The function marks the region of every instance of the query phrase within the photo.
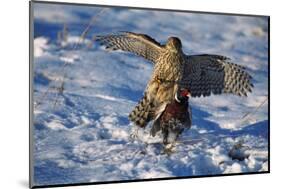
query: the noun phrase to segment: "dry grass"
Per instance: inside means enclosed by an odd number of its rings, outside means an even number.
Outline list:
[[[35,110],[37,108],[45,102],[46,102],[46,99],[47,95],[51,92],[51,88],[56,90],[56,95],[53,104],[53,108],[57,108],[55,107],[57,106],[59,101],[58,98],[63,95],[63,94],[65,87],[65,79],[67,76],[67,71],[69,71],[65,68],[69,65],[69,62],[65,61],[64,61],[63,65],[59,68],[56,74],[59,75],[55,79],[51,80],[51,82],[47,88],[46,91],[44,91],[42,95],[38,97],[38,100],[34,106]],[[95,14],[91,19],[89,23],[85,29],[84,29],[79,37],[79,39],[73,46],[70,50],[77,50],[80,48],[79,44],[83,43],[90,32],[92,28],[98,21],[100,17],[100,16],[107,10],[103,8]],[[62,44],[62,42],[67,42],[69,34],[69,30],[67,24],[64,24],[62,30],[57,33],[57,43]],[[61,48],[64,48],[63,47],[61,44]],[[63,76],[62,78],[60,77],[59,76]],[[90,43],[88,46],[91,45]]]

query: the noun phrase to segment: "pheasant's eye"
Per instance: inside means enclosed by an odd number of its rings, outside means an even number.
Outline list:
[[[188,90],[187,89],[183,89],[182,91],[181,89],[180,95],[184,97],[188,96],[190,94]]]

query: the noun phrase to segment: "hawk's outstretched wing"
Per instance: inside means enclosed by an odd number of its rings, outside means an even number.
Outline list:
[[[183,80],[184,85],[189,89],[193,97],[208,96],[212,94],[210,93],[217,94],[226,93],[230,93],[241,96],[247,96],[247,92],[251,92],[253,85],[251,81],[252,77],[246,72],[245,67],[232,63],[231,63],[229,58],[223,56],[217,55],[212,55],[205,54],[199,55],[186,56],[185,65],[184,75]]]
[[[121,50],[131,52],[135,54],[143,57],[148,60],[152,62],[155,62],[159,57],[161,53],[164,49],[162,47],[160,43],[159,43],[149,36],[144,34],[139,34],[131,32],[122,32],[119,34],[115,34],[100,36],[96,36],[95,39],[96,41],[100,42],[100,44],[105,46],[107,48],[105,49],[114,50]]]

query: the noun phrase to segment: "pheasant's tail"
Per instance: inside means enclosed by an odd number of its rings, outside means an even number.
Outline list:
[[[130,121],[134,122],[137,126],[141,127],[145,127],[152,118],[151,111],[153,106],[151,102],[149,100],[146,94],[145,94],[143,98],[142,98],[134,109],[129,115],[129,117]]]

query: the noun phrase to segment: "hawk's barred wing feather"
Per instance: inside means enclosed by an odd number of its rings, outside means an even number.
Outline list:
[[[131,32],[122,32],[119,34],[115,34],[100,36],[96,36],[95,39],[96,41],[100,42],[100,44],[105,46],[107,49],[112,50],[121,50],[134,53],[135,54],[141,56],[146,59],[152,62],[156,62],[160,55],[163,50],[163,49],[160,43],[159,43],[149,36],[144,34],[139,34]]]
[[[252,77],[246,72],[245,67],[232,63],[231,63],[229,58],[223,56],[217,55],[209,55],[205,54],[203,55],[198,55],[186,56],[184,73],[183,82],[189,89],[193,97],[208,96],[212,94],[230,93],[241,96],[247,96],[247,93],[252,91],[253,85],[251,81]]]

